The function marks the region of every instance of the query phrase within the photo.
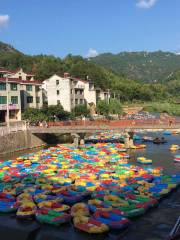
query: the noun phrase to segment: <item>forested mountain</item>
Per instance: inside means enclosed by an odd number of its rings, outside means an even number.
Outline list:
[[[32,56],[24,54],[15,49],[9,45],[0,42],[0,67],[4,67],[10,70],[13,70],[21,67],[26,71],[34,73],[38,81],[42,81],[46,79],[54,73],[61,75],[65,72],[69,72],[74,77],[78,77],[83,79],[87,79],[87,75],[95,84],[95,85],[104,89],[110,89],[111,93],[116,95],[122,102],[125,101],[155,101],[164,100],[166,101],[179,98],[180,82],[180,60],[180,56],[170,53],[157,52],[155,53],[122,53],[117,55],[109,54],[104,54],[92,59],[86,59],[80,56],[75,56],[69,55],[63,59],[54,56],[40,55]],[[122,59],[119,63],[117,59]],[[165,80],[167,84],[163,84]]]
[[[111,78],[116,75],[114,74],[100,66],[99,66],[80,56],[75,56],[69,55],[63,59],[56,57],[52,55],[38,55],[34,56],[26,55],[20,52],[9,45],[0,42],[0,67],[4,67],[10,70],[14,70],[20,67],[22,67],[25,71],[32,72],[36,75],[36,80],[42,81],[46,79],[55,73],[61,75],[65,72],[69,72],[73,77],[78,77],[84,79],[88,77],[94,81],[95,85],[105,88],[109,87],[109,82],[110,84]]]
[[[123,52],[118,54],[104,53],[90,60],[95,63],[111,70],[118,74],[123,74],[127,76],[132,79],[135,79],[140,81],[149,83],[154,82],[163,82],[169,79],[173,72],[180,69],[180,55],[169,52],[156,51],[158,52]]]

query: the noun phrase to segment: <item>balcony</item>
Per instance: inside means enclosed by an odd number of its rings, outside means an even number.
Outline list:
[[[9,110],[16,110],[20,109],[20,108],[19,104],[9,104]],[[0,104],[0,110],[7,110],[7,104]]]
[[[76,89],[84,89],[86,87],[83,85],[78,84],[73,87]]]

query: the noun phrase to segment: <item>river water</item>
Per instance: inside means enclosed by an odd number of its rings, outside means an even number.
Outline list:
[[[163,167],[164,171],[164,173],[171,174],[178,172],[180,172],[180,164],[173,161],[174,155],[179,153],[180,155],[180,151],[172,152],[169,149],[172,144],[176,144],[180,146],[180,135],[170,135],[166,136],[164,136],[168,142],[164,144],[159,144],[159,145],[151,143],[144,143],[146,144],[146,148],[145,149],[135,150],[130,150],[129,153],[131,157],[129,162],[136,165],[140,165],[136,162],[136,158],[140,156],[143,156],[149,159],[150,159],[154,160],[152,166],[157,167],[157,166],[162,167]],[[1,160],[5,160],[14,159],[20,156],[25,154],[39,151],[41,148],[37,149],[35,149],[17,152],[15,153],[6,154],[6,155],[0,157]],[[158,136],[158,137],[162,137],[163,136],[161,132],[158,132],[154,133],[146,133],[146,136],[150,136],[154,138]],[[54,146],[55,145],[50,145],[45,148],[52,146]],[[137,134],[141,136],[143,134]],[[142,143],[137,141],[136,143]]]
[[[95,236],[83,233],[80,233],[74,229],[72,225],[63,225],[58,228],[46,225],[41,227],[32,238],[27,238],[34,240],[65,240],[69,239],[76,240],[116,240],[120,239],[125,240],[165,240],[171,230],[177,219],[180,214],[180,189],[178,189],[160,202],[159,206],[148,211],[145,215],[134,220],[132,220],[132,224],[127,231],[123,232],[114,233],[110,232],[108,234],[96,235]],[[164,136],[167,140],[167,144],[158,145],[151,143],[146,143],[147,147],[143,150],[132,150],[128,153],[131,155],[130,163],[137,165],[136,160],[137,156],[143,156],[153,160],[152,166],[158,166],[163,167],[165,173],[169,174],[180,173],[180,163],[175,163],[173,160],[175,154],[180,154],[180,151],[175,152],[171,152],[169,149],[170,145],[175,144],[180,145],[180,135],[174,136]],[[39,150],[33,150],[29,151],[19,152],[18,153],[7,155],[0,159],[6,160],[9,159],[13,159],[17,157],[26,153],[38,151]],[[19,228],[19,232],[24,229],[24,225],[16,222],[12,222]],[[157,137],[157,135],[161,137],[163,135],[160,133],[147,133],[146,135]],[[10,240],[17,240],[21,239],[19,235],[15,233],[13,238]],[[34,223],[26,223],[27,231]],[[16,221],[13,219],[6,219],[7,226],[12,221]],[[9,239],[5,233],[6,238],[2,239]],[[0,234],[1,232],[1,224],[0,226]],[[5,230],[6,226],[3,227]]]
[[[136,162],[136,158],[140,156],[143,156],[149,159],[153,160],[152,166],[157,167],[157,166],[162,167],[163,167],[164,171],[164,173],[170,174],[174,174],[175,173],[180,172],[180,163],[177,163],[173,161],[175,155],[179,153],[180,155],[180,151],[173,152],[169,150],[169,149],[172,144],[176,144],[180,146],[180,135],[170,135],[166,136],[164,136],[168,142],[164,144],[155,144],[148,142],[150,143],[145,143],[146,145],[146,149],[140,150],[130,151],[131,158],[130,163],[132,163],[138,165]],[[158,136],[162,137],[163,136],[160,131],[159,133],[149,133],[145,135],[149,136],[154,137],[154,138]]]

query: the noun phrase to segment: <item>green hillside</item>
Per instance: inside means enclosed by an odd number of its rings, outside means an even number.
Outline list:
[[[138,80],[142,82],[163,82],[168,80],[172,73],[180,68],[180,55],[168,52],[156,51],[158,52],[124,52],[117,54],[105,53],[91,59],[91,61],[106,68],[110,69],[118,74],[123,74],[129,77],[129,78]]]
[[[179,98],[180,82],[180,60],[180,56],[170,53],[164,53],[160,52],[152,53],[122,53],[117,55],[109,54],[104,54],[92,59],[86,59],[80,56],[75,56],[69,55],[63,59],[50,55],[40,55],[32,56],[24,54],[4,43],[0,43],[0,67],[4,67],[10,70],[13,70],[21,67],[26,71],[35,73],[37,81],[43,81],[55,73],[61,75],[65,72],[69,72],[74,77],[78,77],[84,79],[91,79],[97,87],[101,87],[103,89],[109,89],[113,96],[117,97],[122,102],[130,102],[128,103],[136,102],[159,101],[175,101]],[[118,64],[118,59],[122,60]],[[116,70],[115,66],[119,66]],[[152,61],[151,64],[148,62]]]

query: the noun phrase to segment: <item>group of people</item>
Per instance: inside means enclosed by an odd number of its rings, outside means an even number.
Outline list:
[[[41,121],[43,122],[39,122],[38,125],[40,127],[44,127],[48,128],[48,124],[47,121]]]

